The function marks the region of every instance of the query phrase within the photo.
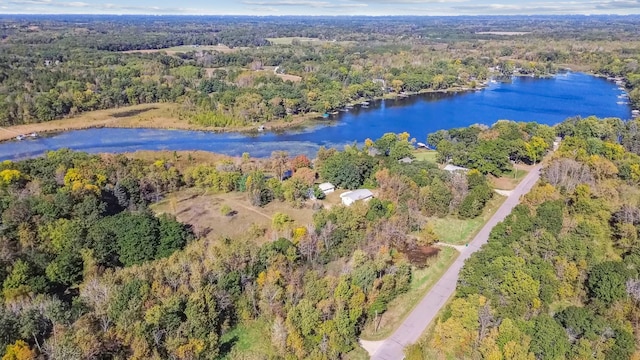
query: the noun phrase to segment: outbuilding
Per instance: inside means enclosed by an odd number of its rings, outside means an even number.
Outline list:
[[[319,184],[318,187],[325,195],[331,193],[335,191],[335,187],[333,184],[329,183],[321,183],[323,184]]]
[[[462,172],[467,172],[470,170],[468,169],[463,167],[457,166],[450,164],[449,164],[445,166],[443,170],[451,172],[461,171]]]
[[[352,191],[346,192],[340,195],[343,205],[350,206],[354,203],[358,201],[367,201],[374,197],[373,193],[367,189],[359,189]]]

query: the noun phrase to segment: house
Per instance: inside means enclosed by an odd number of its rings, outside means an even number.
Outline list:
[[[449,164],[445,166],[443,170],[451,172],[461,171],[464,172],[468,172],[469,170],[469,169],[462,167],[457,166],[450,164]]]
[[[413,159],[409,157],[405,157],[403,158],[398,160],[399,163],[410,164],[413,162]]]
[[[319,188],[325,195],[331,193],[335,191],[335,187],[333,184],[329,183],[323,183],[318,185]]]
[[[370,190],[366,189],[360,189],[352,191],[346,192],[340,195],[343,205],[350,206],[354,203],[358,201],[367,201],[373,198],[373,194]]]

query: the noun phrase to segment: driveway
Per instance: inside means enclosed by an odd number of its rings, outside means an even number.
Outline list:
[[[404,348],[408,345],[415,343],[454,293],[457,284],[459,273],[465,262],[473,253],[477,251],[488,241],[489,235],[494,226],[505,219],[511,212],[514,207],[519,204],[521,196],[529,192],[535,184],[539,180],[541,165],[537,165],[531,169],[527,175],[511,193],[505,201],[470,243],[468,247],[464,248],[458,258],[409,315],[405,320],[391,336],[376,346],[367,346],[373,360],[398,360],[404,358]]]

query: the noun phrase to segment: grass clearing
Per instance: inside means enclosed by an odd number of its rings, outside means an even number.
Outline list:
[[[370,357],[366,350],[365,350],[360,346],[356,346],[356,348],[350,352],[346,354],[345,355],[344,359],[347,360],[366,360],[370,359]]]
[[[168,213],[176,216],[179,221],[193,225],[195,232],[201,234],[210,239],[217,239],[221,237],[227,237],[234,238],[248,235],[251,226],[270,230],[273,216],[279,212],[289,215],[294,221],[296,226],[304,226],[312,222],[314,210],[309,208],[295,209],[286,203],[275,201],[262,208],[252,206],[249,202],[245,193],[210,194],[201,189],[192,188],[173,193],[167,198],[151,206],[152,210],[157,214]],[[267,231],[264,237],[256,239],[258,243],[266,241],[277,235],[276,233]],[[232,216],[223,215],[221,209],[226,205],[236,214]]]
[[[436,163],[436,161],[437,151],[433,150],[424,150],[420,149],[414,151],[413,154],[415,156],[416,160],[429,162]]]
[[[381,317],[377,331],[376,332],[373,323],[368,323],[361,335],[361,339],[372,341],[381,340],[386,338],[392,334],[424,296],[441,277],[451,265],[459,255],[458,251],[449,247],[443,247],[437,257],[433,258],[432,263],[427,267],[423,269],[414,269],[410,288],[408,292],[399,296],[389,303],[387,311]]]
[[[243,355],[250,356],[242,358],[252,358],[251,355],[260,355],[260,358],[269,358],[276,357],[277,353],[272,344],[270,337],[264,334],[271,334],[271,326],[266,320],[257,320],[246,324],[240,324],[230,331],[222,335],[220,339],[221,349],[220,359],[227,359],[231,358],[230,353],[241,352]]]
[[[428,221],[433,225],[433,229],[440,241],[448,244],[459,245],[468,244],[506,199],[506,197],[496,194],[487,204],[482,215],[473,219],[461,219],[451,216],[443,218],[432,218]]]
[[[517,165],[513,170],[509,172],[498,178],[492,176],[488,176],[489,184],[496,189],[505,190],[514,190],[521,180],[527,175],[530,170],[531,166],[521,165]]]

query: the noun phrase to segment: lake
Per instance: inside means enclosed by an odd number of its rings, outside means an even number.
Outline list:
[[[361,143],[367,138],[375,139],[388,132],[408,132],[420,142],[426,142],[427,134],[438,130],[467,126],[478,123],[490,125],[501,119],[520,121],[532,121],[552,125],[574,116],[587,116],[631,118],[631,109],[625,100],[618,97],[624,93],[612,82],[582,73],[567,72],[548,79],[515,78],[510,82],[491,83],[489,87],[483,90],[459,93],[430,93],[397,100],[374,101],[368,108],[355,108],[334,116],[328,120],[319,120],[318,125],[279,133],[268,132],[252,135],[228,133],[222,134],[192,131],[140,129],[115,129],[105,128],[73,131],[29,140],[0,143],[0,160],[25,158],[40,155],[47,151],[65,147],[90,153],[107,152],[126,152],[140,150],[203,150],[232,155],[240,155],[245,151],[256,157],[269,157],[272,151],[285,150],[292,154],[306,154],[313,157],[320,146],[340,148],[355,141]]]

